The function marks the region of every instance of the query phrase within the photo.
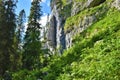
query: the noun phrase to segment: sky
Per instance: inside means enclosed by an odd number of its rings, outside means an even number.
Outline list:
[[[42,11],[43,15],[42,15],[40,23],[43,25],[41,26],[45,26],[47,19],[47,15],[50,14],[50,0],[42,0],[41,4],[42,8]],[[24,9],[26,13],[26,17],[28,17],[30,13],[31,1],[33,0],[18,0],[16,12],[18,15],[19,13],[22,9]]]

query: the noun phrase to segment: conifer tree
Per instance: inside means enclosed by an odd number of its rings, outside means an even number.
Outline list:
[[[14,0],[0,0],[0,75],[3,75],[4,74],[6,70],[11,70],[12,65],[13,67],[12,61],[14,61],[14,58],[16,54],[17,56],[16,51],[15,49],[14,51],[14,39],[16,24],[16,16],[15,12],[16,2],[18,1]]]
[[[32,5],[30,11],[29,19],[28,22],[28,26],[24,40],[25,40],[25,43],[23,47],[24,48],[23,59],[23,68],[25,68],[31,70],[37,68],[39,65],[40,67],[40,60],[39,56],[40,58],[41,49],[40,34],[40,29],[41,29],[39,21],[40,21],[41,13],[41,8],[40,4],[41,0],[32,0],[34,1],[30,4]]]
[[[18,18],[18,21],[17,25],[18,23],[17,32],[17,38],[18,44],[17,42],[18,46],[19,51],[22,47],[23,41],[23,40],[25,29],[25,24],[26,18],[25,20],[26,16],[24,9],[20,11]]]
[[[22,64],[21,60],[23,49],[23,40],[25,28],[25,23],[26,19],[25,21],[26,15],[24,9],[23,10],[22,9],[17,17],[17,21],[16,19],[17,23],[16,25],[17,25],[15,32],[14,41],[14,50],[16,50],[16,54],[14,56],[14,61],[12,61],[13,66],[12,67],[16,70],[18,70],[22,67],[21,62]]]
[[[3,5],[5,5],[3,1],[4,0],[0,0],[0,75],[4,75],[3,74],[7,68],[7,66],[5,66],[5,63],[7,63],[3,61],[7,60],[5,58],[5,53],[6,55],[5,51],[5,47],[7,40],[6,42],[5,35],[5,24],[4,26],[5,22],[5,6]],[[3,62],[4,62],[4,63],[3,64]]]

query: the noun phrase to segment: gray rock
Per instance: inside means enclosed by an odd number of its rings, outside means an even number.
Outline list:
[[[73,10],[71,12],[71,16],[74,16],[75,15],[83,9],[79,7],[81,7],[82,4],[83,6],[82,2],[74,2],[71,10]]]
[[[91,25],[93,24],[93,21],[94,23],[97,19],[95,15],[91,15],[89,16],[85,16],[81,22],[80,20],[79,27],[77,26],[78,27],[74,26],[74,29],[70,32],[66,34],[66,47],[67,49],[71,47],[73,43],[72,44],[73,40],[72,42],[74,36],[82,32],[86,29]]]
[[[113,6],[120,10],[120,0],[115,0],[112,4]]]

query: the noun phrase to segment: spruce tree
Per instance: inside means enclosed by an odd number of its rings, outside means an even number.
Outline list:
[[[14,39],[14,50],[17,52],[13,55],[14,57],[12,63],[13,66],[11,67],[15,70],[18,70],[22,67],[21,62],[22,64],[21,60],[23,49],[23,40],[25,27],[25,23],[26,19],[25,21],[26,15],[24,10],[21,10],[18,16],[17,15],[17,20],[15,21],[17,21],[16,25],[18,25],[16,27]]]
[[[24,46],[23,49],[24,47],[23,60],[23,68],[25,68],[31,70],[39,67],[37,66],[40,66],[40,60],[39,56],[40,58],[41,49],[40,34],[40,29],[41,29],[39,21],[40,21],[41,13],[41,8],[40,4],[41,0],[32,0],[34,1],[30,4],[32,5],[30,11],[30,13],[28,21],[28,26],[24,40],[25,40]]]
[[[12,61],[14,61],[15,55],[17,55],[16,52],[16,50],[14,50],[14,39],[16,24],[16,17],[15,10],[16,4],[16,0],[0,0],[0,75],[3,75],[4,74],[6,70],[11,70],[12,66],[13,66]]]
[[[24,10],[25,9],[21,10],[18,17],[18,20],[17,25],[18,23],[17,28],[17,40],[18,44],[17,42],[18,46],[18,49],[21,50],[22,48],[23,40],[25,29],[26,15]]]
[[[4,26],[5,22],[5,17],[6,19],[5,12],[5,6],[3,5],[5,5],[3,1],[4,0],[0,0],[0,75],[4,75],[3,74],[7,68],[8,67],[4,65],[7,65],[5,64],[10,62],[7,62],[6,61],[5,55],[8,53],[5,53],[5,48],[6,50],[5,46],[7,42],[7,40],[5,38],[5,32],[6,34],[5,29],[5,24]],[[5,62],[4,63],[4,61],[5,61]]]

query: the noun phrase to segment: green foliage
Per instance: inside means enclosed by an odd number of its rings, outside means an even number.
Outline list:
[[[67,0],[62,0],[63,5],[62,3],[62,5],[65,6],[67,5]],[[84,3],[88,0],[74,0],[74,2],[84,2]]]
[[[70,4],[65,5],[67,6],[63,6],[63,8],[60,13],[61,16],[64,16],[64,20],[65,19],[71,16],[71,13],[72,3]]]
[[[13,74],[12,76],[13,78],[11,79],[16,80],[34,80],[41,79],[41,75],[42,77],[41,72],[42,71],[36,70],[30,71],[26,70],[22,70],[18,72]]]
[[[65,7],[66,4],[66,0],[62,0],[62,3]]]

